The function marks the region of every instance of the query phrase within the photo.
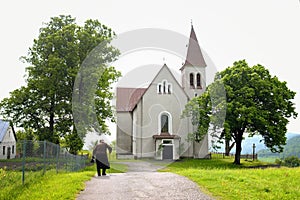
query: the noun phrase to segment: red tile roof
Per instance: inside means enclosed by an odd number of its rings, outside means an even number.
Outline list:
[[[133,111],[136,105],[147,89],[148,88],[117,88],[117,99],[116,108],[117,112],[126,112]]]

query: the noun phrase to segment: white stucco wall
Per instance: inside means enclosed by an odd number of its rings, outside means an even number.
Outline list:
[[[160,116],[165,112],[169,117],[169,122],[171,126],[169,129],[169,134],[178,135],[181,139],[174,139],[172,143],[173,147],[173,159],[179,159],[179,157],[195,157],[200,158],[206,156],[208,152],[207,137],[205,139],[202,143],[196,144],[191,141],[187,141],[188,134],[192,132],[192,125],[190,119],[181,117],[183,111],[189,99],[186,93],[176,80],[170,71],[167,66],[163,66],[146,91],[137,104],[131,115],[131,112],[121,112],[117,114],[117,139],[119,146],[119,150],[117,147],[117,153],[130,153],[129,148],[134,158],[151,158],[162,159],[161,155],[157,155],[158,146],[163,140],[154,140],[153,135],[160,135]],[[171,86],[171,93],[166,92],[165,94],[158,92],[162,89],[158,87],[164,85],[164,83]],[[203,88],[205,88],[205,83],[202,83]],[[202,76],[202,82],[204,79],[203,74]],[[202,72],[205,73],[204,67]],[[189,69],[185,72],[189,73]]]
[[[164,112],[171,114],[171,122],[172,126],[171,130],[169,130],[170,134],[179,135],[182,143],[186,143],[187,134],[190,132],[189,128],[190,124],[187,118],[181,118],[182,111],[183,111],[188,100],[188,98],[178,83],[167,68],[168,67],[163,67],[159,74],[156,77],[150,85],[148,89],[141,100],[138,104],[136,109],[133,115],[136,115],[136,119],[138,127],[136,132],[137,140],[136,138],[137,144],[137,153],[136,151],[138,157],[155,157],[155,142],[152,135],[160,134],[160,120],[159,116]],[[157,89],[157,85],[161,83],[166,80],[167,83],[172,85],[172,90],[171,94],[158,94]],[[186,149],[190,146],[187,144],[182,144]],[[187,149],[181,151],[185,153]]]
[[[118,112],[117,115],[117,136],[116,153],[119,154],[132,154],[132,117],[130,113],[128,112]]]
[[[182,72],[182,86],[183,86],[185,91],[188,95],[191,98],[195,97],[195,93],[197,93],[197,96],[200,96],[206,89],[206,74],[205,67],[198,67],[190,66],[186,66]],[[201,83],[202,89],[196,89],[198,88],[192,89],[190,87],[190,73],[193,73],[194,75],[194,81],[195,87],[197,82],[196,75],[198,73],[200,73],[201,77]]]
[[[10,147],[10,159],[15,158],[16,156],[16,140],[14,136],[13,132],[11,128],[8,128],[8,129],[1,143],[0,144],[0,159],[7,159],[8,151]],[[5,154],[3,154],[3,147],[5,147]]]

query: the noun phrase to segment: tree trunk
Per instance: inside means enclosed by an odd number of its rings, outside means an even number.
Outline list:
[[[227,139],[225,139],[225,156],[229,156],[230,150],[230,141]]]
[[[50,114],[49,127],[50,141],[51,142],[56,143],[54,133],[54,113],[51,112]]]
[[[240,157],[242,149],[242,147],[241,146],[243,133],[237,133],[236,140],[235,138],[236,146],[236,150],[234,164],[240,165]]]
[[[58,141],[56,136],[55,135],[54,127],[55,121],[54,122],[55,114],[55,107],[54,109],[55,105],[55,102],[54,97],[51,101],[49,121],[49,141],[54,143],[57,144],[58,144]]]
[[[230,146],[230,140],[226,140],[225,138],[225,155],[228,156],[229,156],[231,149],[234,147],[235,143],[234,141]]]

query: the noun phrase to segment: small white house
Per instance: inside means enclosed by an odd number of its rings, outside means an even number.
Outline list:
[[[0,119],[0,159],[11,159],[16,157],[16,136],[14,131],[9,122],[5,121],[4,121]]]

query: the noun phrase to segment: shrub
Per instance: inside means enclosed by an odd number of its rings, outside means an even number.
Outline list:
[[[276,164],[282,165],[284,161],[282,159],[278,159],[278,157],[275,161]]]
[[[284,159],[284,165],[290,167],[299,167],[300,165],[300,159],[298,157],[294,156],[290,156]]]

